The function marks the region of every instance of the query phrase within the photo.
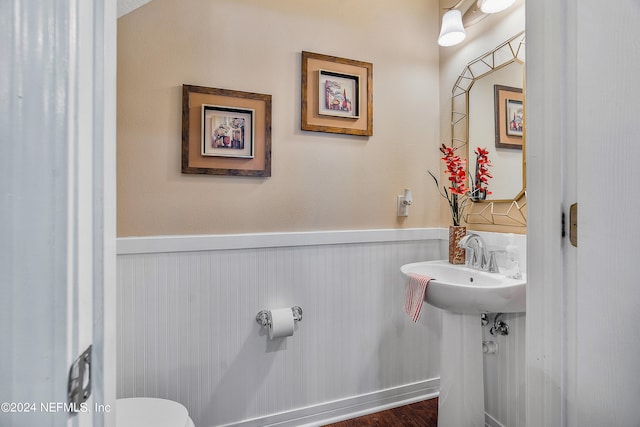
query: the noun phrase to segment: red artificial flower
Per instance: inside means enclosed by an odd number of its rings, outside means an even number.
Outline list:
[[[433,179],[440,193],[448,202],[452,217],[453,225],[458,226],[463,218],[463,213],[467,205],[470,194],[467,184],[467,179],[466,160],[462,159],[457,155],[455,155],[455,149],[442,144],[439,149],[444,156],[440,158],[445,164],[445,173],[449,182],[450,186],[443,185],[440,189],[437,177],[429,171],[429,173]]]
[[[477,147],[477,148],[475,151],[476,154],[484,157],[485,159],[489,152],[486,148],[483,148]]]
[[[489,180],[492,176],[487,168],[493,166],[491,162],[488,158],[489,151],[485,148],[477,147],[475,151],[476,157],[476,177],[474,185],[474,191],[476,198],[480,192],[484,192],[486,194],[493,194],[486,188],[481,187],[483,183],[488,185]]]
[[[451,183],[450,189],[453,194],[462,195],[466,194],[469,190],[466,186],[466,160],[461,159],[460,156],[454,154],[454,150],[452,147],[448,147],[442,144],[440,151],[445,155],[441,159],[445,162],[447,175],[449,175],[448,179]]]

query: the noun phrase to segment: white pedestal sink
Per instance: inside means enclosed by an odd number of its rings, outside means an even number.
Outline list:
[[[401,267],[401,271],[406,275],[415,274],[428,276],[432,278],[428,286],[425,301],[431,305],[451,312],[468,314],[524,312],[526,303],[526,279],[511,279],[499,274],[485,272],[472,269],[462,265],[453,265],[443,260],[406,264]]]
[[[526,299],[526,279],[511,279],[501,275],[474,270],[463,266],[449,264],[447,261],[430,261],[402,265],[401,272],[408,276],[413,274],[427,276],[432,278],[427,287],[425,300],[428,304],[443,310],[442,325],[441,367],[438,423],[439,427],[484,427],[484,393],[481,313],[490,312],[499,313],[524,312]]]

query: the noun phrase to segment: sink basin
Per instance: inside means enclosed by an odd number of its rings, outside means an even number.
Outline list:
[[[425,301],[432,306],[455,313],[471,314],[488,312],[499,313],[525,312],[526,298],[526,278],[518,279],[512,279],[499,274],[480,271],[469,268],[465,266],[449,264],[447,260],[439,260],[406,264],[401,267],[401,271],[407,276],[412,273],[431,277],[426,293]]]

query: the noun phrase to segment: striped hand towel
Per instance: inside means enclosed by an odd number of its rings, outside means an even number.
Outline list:
[[[432,278],[427,276],[415,274],[410,274],[407,279],[405,287],[405,311],[410,316],[414,323],[418,321],[423,303],[428,283]]]

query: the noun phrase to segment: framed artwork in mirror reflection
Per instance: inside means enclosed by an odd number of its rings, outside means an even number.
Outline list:
[[[524,114],[522,90],[523,89],[499,85],[494,85],[495,133],[495,144],[497,148],[501,148],[522,149],[524,129]]]
[[[507,135],[512,136],[517,136],[522,137],[523,131],[523,112],[522,101],[507,98],[505,102],[506,102],[506,131]]]

